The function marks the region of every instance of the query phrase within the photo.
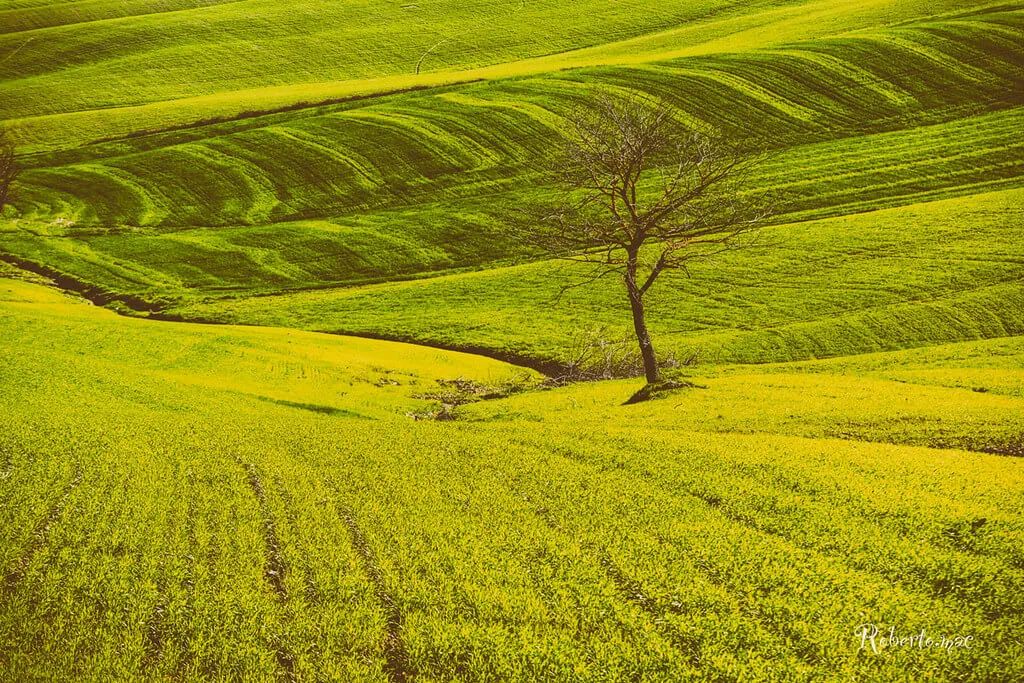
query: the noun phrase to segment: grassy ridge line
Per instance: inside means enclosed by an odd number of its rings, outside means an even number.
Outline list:
[[[2,324],[12,334],[27,334],[32,315],[51,321],[66,320],[68,325],[34,346],[41,352],[72,361],[81,351],[76,335],[86,328],[97,345],[89,357],[96,368],[114,375],[126,346],[136,355],[135,371],[158,382],[169,380],[208,390],[230,386],[230,391],[251,400],[283,401],[349,410],[377,418],[427,404],[414,397],[435,380],[462,376],[489,384],[498,384],[514,376],[536,376],[524,369],[475,355],[457,353],[392,342],[314,334],[297,330],[195,325],[171,322],[156,322],[121,317],[110,311],[57,295],[47,286],[0,278],[0,298],[4,313]],[[141,336],[130,342],[116,340],[122,333],[134,337],[136,332]],[[173,372],[177,367],[189,368],[188,372]],[[162,346],[173,339],[173,347]],[[232,368],[227,375],[221,366]]]
[[[511,189],[481,193],[478,187],[458,189],[469,196],[391,209],[349,214],[330,219],[247,226],[168,231],[72,228],[23,223],[21,228],[0,232],[0,249],[113,292],[158,299],[251,294],[406,278],[452,269],[502,265],[523,251],[507,234],[505,207],[528,205],[545,195],[513,185]],[[1017,160],[1022,152],[1018,134],[1024,110],[1015,109],[938,125],[792,148],[765,166],[757,183],[774,195],[782,220],[804,220],[1021,186]]]
[[[277,654],[287,650],[296,677],[382,680],[388,630],[381,592],[400,610],[406,671],[439,679],[447,672],[512,681],[600,681],[609,675],[701,680],[713,676],[810,681],[826,676],[896,680],[910,672],[936,680],[1002,676],[1019,663],[1024,474],[1017,459],[963,452],[791,437],[787,414],[818,402],[802,428],[852,404],[863,425],[901,435],[891,417],[985,430],[959,418],[989,409],[1008,419],[1020,405],[971,392],[948,390],[951,412],[939,413],[931,395],[891,382],[876,388],[886,405],[844,400],[827,374],[787,390],[709,379],[710,389],[627,409],[620,407],[622,384],[573,387],[587,407],[616,419],[583,427],[560,391],[541,415],[464,425],[416,422],[394,413],[434,361],[385,355],[399,384],[376,381],[378,369],[349,365],[348,341],[277,330],[232,330],[119,319],[99,309],[57,301],[44,288],[3,283],[0,319],[6,338],[37,353],[0,356],[0,540],[2,567],[28,556],[23,576],[5,587],[0,633],[9,672],[28,679],[59,666],[77,678],[160,676],[266,678],[284,674]],[[852,632],[865,618],[914,630],[940,620],[943,628],[973,635],[987,647],[945,655],[902,649],[882,658],[858,655]],[[375,421],[270,403],[255,396],[270,386],[295,399],[352,410],[375,406]],[[689,407],[726,405],[736,432],[752,419],[764,433],[715,433],[714,417],[694,432],[695,411],[677,409],[680,399]],[[276,598],[265,577],[266,525],[272,525],[287,602]],[[31,534],[75,476],[76,465],[83,474],[42,536]],[[523,410],[524,397],[483,405]],[[61,644],[43,656],[35,642]],[[366,361],[379,357],[367,341]]]
[[[767,252],[741,252],[693,268],[694,279],[671,279],[651,294],[650,321],[663,351],[686,357],[696,351],[704,363],[767,362],[842,355],[1024,333],[1023,255],[1019,244],[1021,189],[772,228],[770,238],[779,244]],[[551,305],[561,282],[574,275],[569,265],[549,262],[408,282],[186,305],[176,311],[187,318],[361,333],[440,344],[484,347],[536,357],[564,360],[573,354],[574,339],[603,326],[601,335],[611,340],[627,334],[628,310],[615,280],[570,294],[561,306]]]
[[[60,26],[87,24],[106,20],[182,11],[249,0],[121,0],[115,3],[108,0],[76,0],[69,2],[40,2],[33,6],[28,6],[24,3],[12,3],[21,6],[7,7],[8,3],[0,3],[0,34],[19,33]]]
[[[676,393],[663,405],[619,411],[618,404],[636,388],[637,380],[576,384],[549,392],[521,394],[501,401],[472,404],[461,409],[462,418],[493,423],[521,421],[550,422],[563,419],[568,423],[583,415],[636,432],[646,429],[722,433],[781,433],[809,438],[849,439],[1022,455],[1024,419],[1020,410],[1024,392],[1024,335],[812,361],[757,366],[741,365],[694,371],[701,389]],[[827,382],[834,400],[822,401],[818,391]]]
[[[52,103],[51,91],[69,91],[57,82],[44,88],[46,95],[33,95],[31,87],[19,96],[16,81],[6,88],[9,102],[21,100],[34,111],[6,113],[19,138],[31,150],[66,148],[111,135],[124,135],[140,130],[185,125],[213,117],[236,116],[247,111],[272,109],[359,96],[376,95],[414,87],[432,87],[480,79],[503,79],[587,66],[628,64],[725,51],[737,51],[826,36],[933,15],[941,11],[958,12],[968,7],[985,8],[991,3],[946,2],[937,8],[934,3],[880,2],[862,3],[855,9],[835,0],[811,3],[811,12],[802,4],[791,9],[774,9],[735,19],[715,20],[639,40],[532,58],[474,68],[416,74],[365,75],[360,79],[333,81],[303,77],[302,82],[262,87],[235,87],[229,92],[182,97],[144,104],[121,101],[115,94],[101,107],[79,112],[45,114],[30,102]],[[701,48],[707,38],[734,33],[739,37],[715,47]],[[37,56],[34,63],[47,63],[45,57]],[[123,76],[115,85],[124,87]],[[848,14],[854,19],[843,23]],[[76,81],[75,92],[82,87]]]
[[[96,146],[76,152],[31,157],[20,205],[27,217],[59,216],[81,223],[178,226],[239,224],[315,218],[361,209],[496,189],[503,182],[534,187],[533,177],[520,178],[559,141],[562,115],[587,94],[610,86],[665,97],[697,125],[719,128],[728,134],[770,140],[776,145],[792,145],[851,134],[942,121],[1019,102],[1023,41],[973,27],[956,26],[955,30],[931,29],[897,37],[803,43],[798,57],[792,50],[689,60],[652,68],[581,71],[555,77],[475,86],[437,94],[418,94],[323,109],[314,115],[281,115],[242,124],[228,124]],[[892,72],[886,65],[898,60],[904,64],[902,72]],[[975,75],[980,65],[986,69],[983,80]]]
[[[8,92],[20,101],[8,103],[9,116],[21,116],[29,109],[38,114],[156,101],[268,86],[374,78],[413,73],[420,57],[428,55],[423,70],[451,72],[499,64],[659,30],[708,17],[730,7],[728,2],[697,3],[692,0],[670,0],[656,6],[632,0],[610,6],[598,2],[570,3],[560,0],[530,3],[439,0],[417,8],[388,2],[325,4],[299,0],[286,7],[266,0],[254,0],[243,4],[223,4],[194,11],[97,22],[0,36],[0,47],[32,42],[0,65],[0,74],[12,80]],[[72,77],[91,86],[59,103],[38,100],[39,88],[59,89]],[[163,82],[139,77],[140,72],[156,69],[167,76]],[[184,65],[191,65],[190,78],[182,78]],[[77,50],[54,49],[54,45],[75,46]]]

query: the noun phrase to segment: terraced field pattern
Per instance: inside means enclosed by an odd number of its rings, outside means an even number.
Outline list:
[[[22,172],[0,219],[0,681],[54,680],[381,681],[1024,681],[1024,3],[965,0],[394,0],[0,0],[0,126],[15,143]],[[586,275],[579,263],[544,259],[511,229],[519,216],[560,199],[546,169],[569,135],[570,112],[607,94],[663,101],[686,126],[721,133],[764,160],[739,191],[767,196],[777,209],[755,245],[665,275],[651,291],[647,314],[657,350],[680,365],[689,385],[652,402],[622,405],[643,380],[551,381],[579,361],[581,345],[627,342],[633,326],[622,284],[611,277],[562,293],[560,284]],[[922,634],[960,645],[883,644],[881,637]],[[861,633],[866,625],[880,628],[877,652]]]

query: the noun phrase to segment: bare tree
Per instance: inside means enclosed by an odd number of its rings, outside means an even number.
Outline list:
[[[13,197],[13,185],[21,170],[16,159],[16,147],[8,132],[4,129],[0,129],[0,214],[7,204]]]
[[[625,286],[646,378],[650,385],[663,381],[646,319],[645,296],[663,272],[684,268],[689,261],[748,245],[751,240],[739,239],[762,225],[769,212],[763,199],[738,189],[755,158],[723,140],[688,129],[677,121],[670,106],[638,97],[622,99],[607,97],[570,115],[570,136],[555,172],[567,194],[554,212],[546,212],[520,228],[528,241],[551,256],[592,264],[594,268],[583,281],[567,282],[561,290],[587,284],[612,273],[620,275]]]

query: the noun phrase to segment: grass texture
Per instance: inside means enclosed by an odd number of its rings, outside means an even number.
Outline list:
[[[39,147],[67,146],[108,136],[261,110],[482,79],[506,78],[602,64],[618,64],[764,47],[780,42],[810,39],[856,30],[868,30],[946,14],[969,15],[992,4],[968,0],[873,0],[856,5],[840,0],[761,0],[745,3],[674,0],[656,3],[636,1],[500,0],[496,2],[433,0],[407,4],[374,0],[325,4],[308,0],[283,4],[267,0],[228,2],[125,2],[92,0],[72,3],[13,4],[0,10],[0,117],[16,120],[19,135]]]
[[[710,676],[814,681],[824,675],[896,680],[1019,677],[1024,477],[1017,459],[960,450],[925,448],[939,432],[979,444],[1021,433],[1020,344],[1008,341],[938,347],[927,353],[882,354],[849,361],[727,371],[698,380],[707,387],[637,407],[617,406],[629,384],[583,385],[466,406],[468,422],[416,422],[403,415],[423,391],[447,375],[493,382],[519,370],[490,361],[425,349],[282,330],[255,330],[129,320],[67,299],[37,285],[0,279],[0,320],[5,338],[34,353],[1,356],[0,485],[4,606],[0,618],[5,673],[17,680],[59,668],[74,677],[201,676],[397,679],[705,680]],[[876,656],[860,651],[854,629],[869,620],[915,633],[973,634],[977,647],[943,655],[903,648]],[[905,381],[921,371],[934,373],[926,386]],[[993,393],[956,388],[960,380]],[[878,375],[901,372],[901,382]]]
[[[737,252],[691,267],[691,277],[680,274],[659,283],[650,293],[650,325],[661,352],[683,359],[697,353],[698,363],[761,363],[836,356],[1024,333],[1024,256],[1019,239],[1024,195],[1019,189],[774,227],[765,231],[763,248]],[[419,280],[260,297],[219,300],[182,306],[177,312],[193,319],[290,326],[333,332],[369,333],[439,345],[492,348],[525,356],[566,360],[575,352],[574,341],[597,330],[608,341],[628,335],[629,315],[621,284],[611,277],[558,297],[562,283],[580,281],[589,273],[573,263],[541,262]]]
[[[1024,680],[1024,146],[1024,8],[1018,3],[954,0],[573,1],[0,0],[0,122],[20,144],[21,182],[0,223],[0,681],[83,680],[621,681]],[[551,388],[536,370],[564,366],[586,345],[631,341],[622,284],[609,278],[560,296],[560,285],[588,275],[579,265],[539,260],[507,231],[513,211],[558,199],[542,167],[564,141],[567,113],[603,92],[663,98],[688,126],[719,130],[767,156],[747,190],[768,193],[779,210],[756,249],[729,253],[657,282],[647,312],[657,348],[687,386],[640,405],[622,406],[640,380],[589,382]],[[863,651],[855,632],[865,622],[905,635],[972,636],[972,649]]]

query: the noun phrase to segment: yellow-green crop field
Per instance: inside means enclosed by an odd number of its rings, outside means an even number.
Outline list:
[[[497,361],[414,346],[275,329],[220,327],[126,319],[31,284],[8,280],[0,293],[3,333],[19,352],[3,357],[2,463],[4,608],[0,626],[6,676],[15,681],[54,668],[80,679],[213,678],[552,680],[818,679],[915,680],[931,677],[1012,680],[1022,674],[1024,477],[1017,458],[976,451],[1003,448],[1024,430],[1024,343],[1005,340],[754,369],[732,365],[696,379],[704,388],[632,408],[619,405],[635,381],[587,384],[471,404],[454,423],[410,420],[438,380],[459,377],[493,385],[532,378]],[[974,635],[976,649],[940,654],[912,651],[876,656],[858,650],[853,629],[868,621]]]
[[[0,215],[0,681],[590,681],[1022,681],[1024,670],[1024,3],[980,0],[344,0],[0,0],[0,132],[14,143],[21,172]],[[623,403],[644,384],[636,377],[569,382],[585,352],[591,377],[633,334],[628,303],[615,277],[561,291],[588,274],[581,264],[547,259],[511,229],[521,216],[563,198],[546,169],[569,138],[573,111],[606,95],[660,100],[689,128],[722,134],[763,159],[737,193],[768,198],[776,210],[755,244],[662,276],[647,300],[649,329],[682,386],[636,406]]]

